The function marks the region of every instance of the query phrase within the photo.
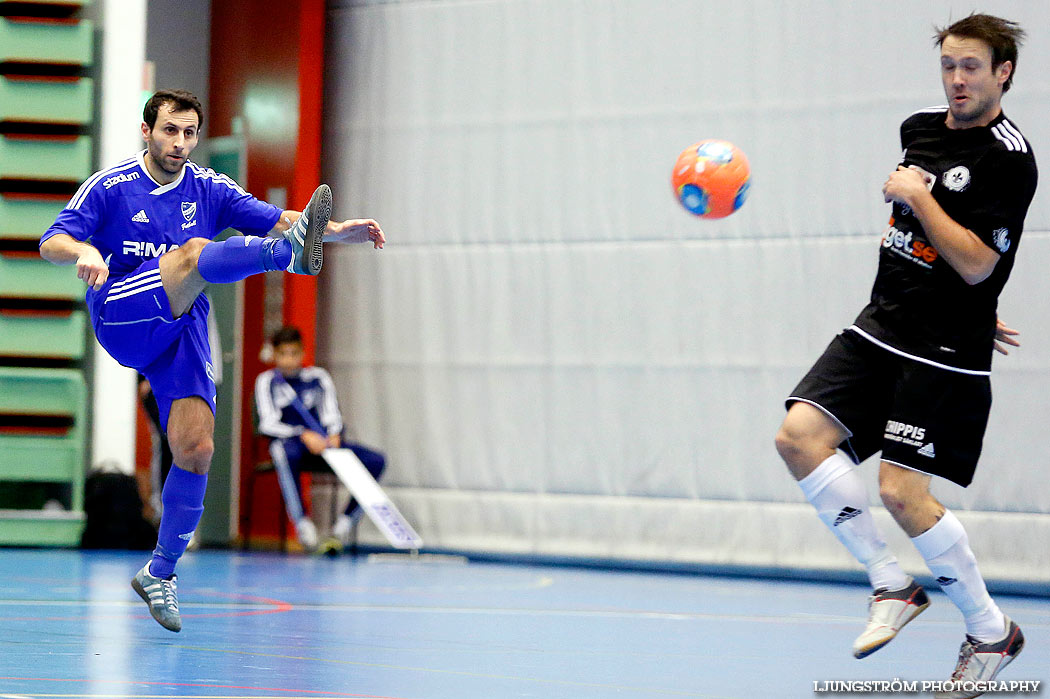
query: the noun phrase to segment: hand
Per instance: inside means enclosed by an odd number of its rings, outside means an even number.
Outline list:
[[[922,174],[915,169],[898,166],[897,170],[890,174],[882,189],[885,202],[898,202],[914,208],[913,202],[920,196],[930,193]]]
[[[378,223],[372,219],[351,219],[340,222],[330,221],[324,235],[324,242],[357,243],[372,242],[375,249],[382,249],[385,243],[385,236]]]
[[[96,290],[100,289],[108,278],[109,269],[99,251],[92,246],[84,246],[84,249],[76,261],[77,277]]]
[[[323,435],[310,430],[305,430],[300,436],[301,441],[312,454],[317,455],[321,454],[327,446],[327,438]]]
[[[1006,344],[1016,347],[1020,347],[1020,343],[1012,337],[1019,334],[1019,332],[1006,326],[1002,321],[997,318],[997,323],[995,336],[993,345],[995,350],[1004,355],[1010,354],[1004,346]]]
[[[328,436],[328,444],[327,442],[329,448],[340,448],[342,444],[341,435],[337,434],[333,434]]]

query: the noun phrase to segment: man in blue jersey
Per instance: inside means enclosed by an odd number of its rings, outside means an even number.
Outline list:
[[[299,541],[306,550],[315,550],[319,544],[315,523],[305,514],[299,475],[304,471],[332,472],[320,454],[327,448],[349,448],[375,479],[379,479],[385,467],[384,455],[359,444],[343,440],[344,425],[334,384],[328,372],[320,366],[303,366],[304,354],[300,330],[294,327],[282,327],[271,339],[276,367],[263,372],[257,377],[254,394],[258,418],[258,432],[272,438],[269,449],[277,474],[288,516],[295,524]],[[361,515],[361,509],[352,497],[343,513],[336,518],[331,532],[343,547],[348,543],[354,521]]]
[[[40,240],[41,256],[58,265],[76,264],[78,277],[88,284],[86,299],[97,340],[115,360],[144,374],[152,387],[175,460],[162,491],[163,511],[155,554],[131,582],[161,626],[173,631],[181,630],[174,570],[200,519],[213,449],[215,390],[207,333],[208,301],[202,292],[209,283],[230,283],[271,269],[315,276],[321,269],[323,241],[386,243],[384,233],[372,218],[331,222],[331,191],[321,184],[302,213],[283,210],[252,197],[228,177],[188,161],[198,141],[204,111],[196,97],[185,91],[158,91],[145,105],[141,130],[147,149],[114,166],[96,173],[82,185]],[[210,239],[231,226],[245,234],[219,242]]]

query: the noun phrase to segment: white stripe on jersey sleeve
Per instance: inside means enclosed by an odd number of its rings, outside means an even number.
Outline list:
[[[112,167],[104,170],[98,171],[84,182],[66,205],[65,209],[77,210],[86,198],[91,189],[103,178],[107,176],[130,168],[138,164],[136,157],[132,157],[123,161]]]
[[[209,168],[203,168],[195,163],[187,162],[195,178],[203,179],[209,179],[226,186],[234,190],[243,195],[247,195],[247,192],[242,188],[231,178],[224,174],[218,173]]]
[[[1000,124],[1005,133],[1009,133],[1014,135],[1019,143],[1021,152],[1027,153],[1028,149],[1026,141],[1023,135],[1014,124],[1005,118]]]
[[[1001,129],[1002,123],[991,128],[994,135],[1006,146],[1009,151],[1013,151],[1020,150],[1022,146],[1016,138],[1016,137],[1008,133]]]

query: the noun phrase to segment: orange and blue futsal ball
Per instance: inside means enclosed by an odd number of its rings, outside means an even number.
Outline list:
[[[672,183],[676,197],[685,209],[698,217],[712,219],[725,217],[739,209],[747,198],[750,185],[750,167],[746,155],[733,144],[724,140],[708,139],[689,146],[680,154],[673,170]]]

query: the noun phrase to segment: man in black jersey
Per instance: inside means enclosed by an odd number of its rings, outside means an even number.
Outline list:
[[[1018,24],[984,14],[973,14],[936,33],[947,106],[917,111],[901,124],[902,160],[882,189],[893,211],[880,248],[879,266],[870,301],[851,326],[836,337],[786,401],[788,413],[776,437],[777,449],[821,519],[866,569],[874,589],[868,625],[853,645],[857,659],[880,649],[930,603],[924,590],[902,570],[871,517],[867,490],[852,466],[881,450],[879,477],[881,499],[895,520],[909,536],[948,597],[963,613],[967,631],[952,681],[992,680],[1020,651],[1025,641],[1017,625],[1002,613],[987,591],[959,520],[929,493],[931,476],[940,476],[965,487],[972,481],[991,404],[990,373],[992,349],[1007,353],[1003,343],[1016,346],[1015,333],[997,320],[997,299],[1009,276],[1038,177],[1029,142],[1001,110],[1001,98],[1011,85],[1023,32]],[[979,696],[971,684],[936,695],[948,699]]]

